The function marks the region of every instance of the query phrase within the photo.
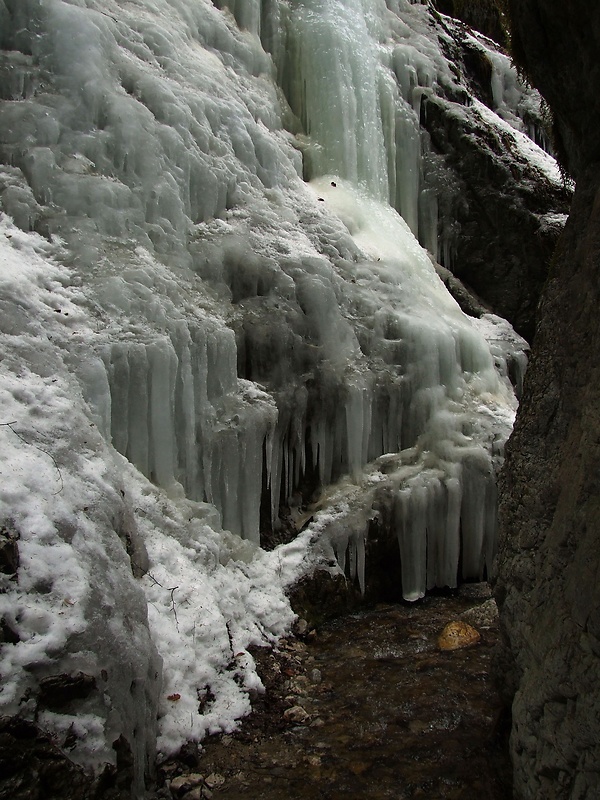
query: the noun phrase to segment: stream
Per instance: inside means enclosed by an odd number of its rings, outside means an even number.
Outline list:
[[[254,699],[254,712],[234,734],[209,738],[200,750],[193,748],[162,768],[165,797],[202,798],[283,800],[346,800],[350,798],[454,800],[507,800],[511,797],[510,772],[499,700],[489,673],[497,631],[496,609],[486,584],[465,585],[453,596],[430,596],[415,604],[382,605],[335,620],[301,638],[283,640],[275,651],[264,648],[254,652],[266,692]],[[482,634],[478,644],[452,651],[440,651],[437,638],[448,621],[464,618]]]

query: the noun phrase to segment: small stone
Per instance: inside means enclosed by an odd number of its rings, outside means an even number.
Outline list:
[[[200,786],[196,786],[188,792],[183,796],[182,800],[202,800],[204,788]]]
[[[322,681],[322,674],[320,670],[316,668],[311,671],[310,676],[310,680],[315,684],[320,684]]]
[[[298,705],[296,705],[286,710],[283,715],[284,719],[290,722],[298,724],[306,723],[310,716],[305,710],[305,709]]]
[[[213,792],[206,786],[205,785],[202,789],[202,797],[206,800],[210,800],[213,796]]]
[[[293,678],[290,682],[290,688],[293,693],[298,694],[305,694],[309,683],[308,677],[304,675],[298,675]]]
[[[206,785],[209,789],[213,789],[223,785],[225,782],[224,776],[218,773],[213,773],[206,777],[205,781]]]
[[[318,728],[323,727],[325,723],[324,722],[320,717],[315,718],[310,724],[311,729],[312,728]]]
[[[481,637],[478,631],[466,622],[455,620],[446,625],[438,638],[438,649],[446,651],[461,649],[475,645],[480,641]]]
[[[298,619],[295,625],[295,630],[298,635],[302,636],[306,634],[308,630],[308,622],[304,619]]]
[[[189,775],[181,775],[171,780],[170,787],[172,794],[178,794],[185,789],[193,787],[189,782]]]
[[[462,620],[472,625],[476,625],[481,628],[488,628],[492,627],[497,623],[498,617],[498,609],[495,600],[492,598],[460,615]]]
[[[371,762],[353,762],[349,764],[349,769],[354,775],[358,776],[363,774],[371,768],[372,764]]]

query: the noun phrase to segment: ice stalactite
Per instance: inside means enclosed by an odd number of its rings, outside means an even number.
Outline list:
[[[147,343],[124,341],[108,344],[102,354],[110,390],[110,437],[114,446],[149,478],[175,496],[182,494],[195,501],[212,503],[221,511],[223,527],[258,543],[264,447],[275,425],[277,413],[271,398],[251,383],[237,383],[235,340],[230,330],[208,324],[192,326],[181,322],[170,335]]]

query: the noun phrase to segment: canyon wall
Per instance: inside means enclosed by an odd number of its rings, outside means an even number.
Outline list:
[[[503,641],[498,667],[513,711],[511,749],[515,772],[515,796],[520,799],[598,798],[600,753],[600,586],[597,578],[600,567],[600,373],[596,352],[600,342],[598,265],[600,257],[600,110],[597,91],[600,75],[596,54],[600,38],[600,9],[592,4],[514,0],[510,3],[512,18],[512,43],[515,59],[546,98],[553,111],[558,148],[564,164],[577,182],[570,218],[557,248],[541,303],[534,350],[517,421],[509,446],[500,488],[501,553],[496,591],[501,607]]]

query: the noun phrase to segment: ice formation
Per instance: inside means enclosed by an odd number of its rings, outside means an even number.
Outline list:
[[[523,367],[523,344],[499,318],[467,319],[447,293],[430,260],[437,255],[437,200],[422,171],[428,143],[418,124],[422,96],[456,83],[426,6],[402,0],[218,0],[0,0],[2,102],[0,106],[0,272],[2,308],[0,518],[4,537],[18,537],[18,581],[4,575],[0,609],[12,640],[1,645],[1,712],[34,714],[38,681],[59,673],[92,675],[97,689],[79,707],[42,711],[38,719],[61,737],[76,735],[72,756],[92,767],[116,760],[113,744],[122,734],[135,755],[138,795],[154,752],[157,716],[159,752],[166,755],[209,731],[230,729],[248,709],[247,689],[260,687],[247,647],[279,636],[293,619],[283,590],[329,548],[348,572],[364,582],[364,543],[370,517],[385,503],[399,539],[405,598],[416,599],[432,586],[455,585],[459,577],[478,578],[491,568],[495,544],[495,476],[516,403],[508,377],[510,364]],[[314,523],[296,541],[267,554],[259,548],[260,525],[277,524],[280,505],[292,503],[307,482],[323,493]],[[498,106],[516,106],[504,61]],[[531,143],[539,163],[553,162]],[[508,124],[486,109],[490,124]]]

